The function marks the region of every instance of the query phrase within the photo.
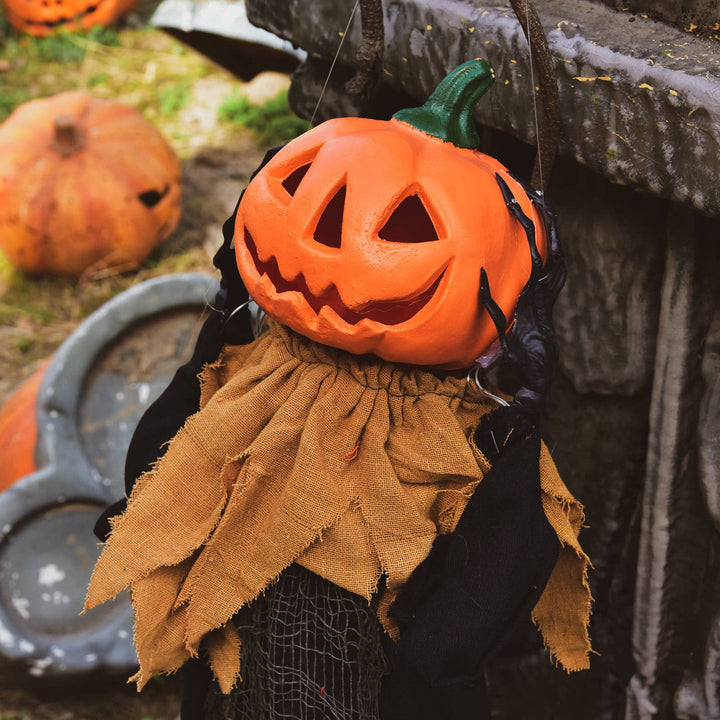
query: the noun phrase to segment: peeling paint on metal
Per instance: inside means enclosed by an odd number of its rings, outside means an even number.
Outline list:
[[[151,390],[151,385],[146,382],[144,383],[139,383],[137,387],[138,393],[138,399],[141,404],[146,404],[150,396]]]
[[[51,587],[53,585],[65,579],[66,573],[54,563],[50,563],[38,569],[38,581],[40,585]]]
[[[40,677],[44,675],[47,668],[48,668],[54,663],[53,658],[48,656],[42,658],[34,659],[28,672],[31,676]]]
[[[14,647],[15,643],[15,639],[12,633],[0,621],[0,646],[8,648]]]
[[[20,597],[12,597],[12,603],[19,615],[25,620],[30,619],[31,615],[29,609],[30,605],[30,601],[28,598]]]

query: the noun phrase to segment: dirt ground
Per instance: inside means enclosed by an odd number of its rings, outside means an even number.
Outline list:
[[[60,90],[75,86],[88,87],[105,67],[103,84],[93,86],[94,95],[117,97],[139,108],[167,135],[183,162],[182,221],[172,236],[142,267],[132,272],[74,279],[27,278],[0,262],[0,405],[52,353],[85,317],[114,295],[146,279],[168,273],[197,270],[215,273],[210,259],[221,242],[221,225],[230,214],[244,185],[266,150],[250,130],[218,120],[218,107],[224,97],[240,88],[262,101],[273,96],[290,81],[273,73],[257,76],[250,87],[155,30],[120,30],[120,47],[94,47],[81,63],[60,68],[41,68],[22,86],[36,89],[38,96],[46,94],[46,83],[58,82]],[[172,720],[179,714],[180,682],[179,677],[153,679],[141,694],[121,676],[37,681],[0,659],[0,720]],[[163,83],[163,73],[175,74],[173,81],[178,87],[183,75],[194,79],[180,105],[166,113],[155,104],[154,87]],[[0,96],[3,92],[3,79],[11,89],[23,67],[15,57],[7,57],[0,37]],[[117,68],[124,81],[113,87],[110,66]]]
[[[21,689],[7,687],[8,681],[2,681],[0,688],[0,720],[175,720],[179,713],[181,694],[180,677],[154,679],[140,694],[133,684],[126,684],[124,677],[102,678],[59,682],[28,687]]]

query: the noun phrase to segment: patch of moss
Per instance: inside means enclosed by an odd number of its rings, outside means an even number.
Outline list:
[[[89,89],[95,96],[118,99],[139,108],[152,121],[156,122],[175,117],[189,102],[193,83],[209,71],[210,64],[195,53],[189,53],[176,42],[154,31],[95,27],[85,32],[60,31],[45,38],[19,34],[3,19],[0,23],[0,61],[5,61],[6,70],[0,71],[0,122],[7,118],[14,109],[28,100],[52,95],[69,89]]]
[[[85,32],[72,32],[61,30],[43,38],[18,34],[0,13],[0,59],[9,63],[9,68],[0,73],[0,122],[7,118],[18,106],[34,98],[47,96],[78,86],[77,77],[81,65],[89,53],[99,46],[114,47],[120,45],[120,36],[115,29],[97,27]]]
[[[275,97],[260,105],[254,105],[241,93],[237,92],[225,98],[218,111],[221,120],[228,121],[248,128],[254,132],[261,143],[268,145],[275,145],[285,143],[311,128],[310,123],[294,114],[289,106],[287,90],[283,90]]]
[[[192,88],[192,84],[188,79],[177,83],[172,83],[159,88],[158,93],[158,97],[161,115],[171,116],[176,114],[187,106],[191,96]]]
[[[0,9],[0,41],[6,41],[12,32],[10,23],[7,20],[1,8]],[[1,720],[2,716],[0,716],[0,720]]]

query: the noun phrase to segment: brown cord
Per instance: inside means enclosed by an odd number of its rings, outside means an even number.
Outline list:
[[[356,74],[346,85],[346,89],[349,94],[359,99],[363,105],[368,100],[379,83],[382,72],[382,63],[384,44],[384,30],[382,0],[359,0],[361,12],[362,32],[362,41],[355,54]]]
[[[509,0],[512,8],[522,27],[529,44],[536,67],[539,88],[540,114],[540,123],[538,143],[538,156],[535,161],[530,183],[536,188],[541,186],[540,168],[542,167],[542,184],[547,185],[557,151],[559,132],[559,100],[554,62],[548,44],[546,35],[536,11],[530,0]]]
[[[538,154],[532,172],[531,183],[535,188],[547,184],[557,151],[559,132],[559,101],[554,63],[549,48],[546,35],[536,11],[530,0],[509,0],[529,43],[534,61],[536,65],[539,88],[540,113],[538,145]],[[355,55],[356,74],[346,85],[347,92],[360,100],[361,105],[366,103],[379,83],[382,72],[382,61],[384,45],[384,32],[382,0],[359,0],[362,26],[362,41]]]

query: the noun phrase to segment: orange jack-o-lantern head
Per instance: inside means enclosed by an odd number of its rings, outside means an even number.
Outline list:
[[[487,60],[473,60],[459,67],[441,83],[424,107],[399,112],[389,122],[349,117],[327,121],[288,144],[252,179],[241,201],[235,225],[235,245],[239,271],[251,295],[270,316],[316,341],[358,354],[372,353],[390,361],[453,368],[470,366],[497,338],[496,328],[480,300],[480,270],[484,268],[492,284],[493,297],[509,319],[513,315],[518,296],[530,276],[531,262],[526,234],[506,206],[494,175],[501,174],[525,212],[535,222],[538,249],[545,256],[544,226],[522,187],[498,161],[473,149],[478,141],[471,114],[475,101],[491,85],[494,76]]]
[[[44,36],[61,28],[71,30],[88,29],[96,25],[108,25],[113,23],[136,4],[138,0],[1,0],[10,24],[19,30],[37,36]]]

